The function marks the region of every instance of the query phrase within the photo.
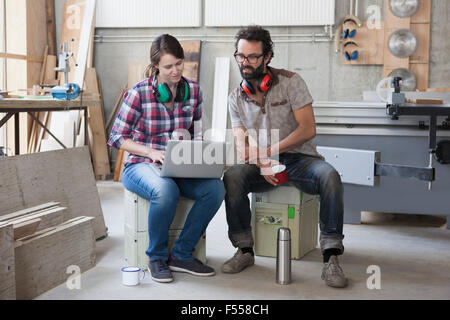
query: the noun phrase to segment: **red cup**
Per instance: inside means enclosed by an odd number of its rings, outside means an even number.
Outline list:
[[[276,165],[272,166],[272,171],[273,171],[275,176],[277,179],[278,180],[277,185],[280,185],[288,181],[288,177],[286,169],[286,166],[279,164],[281,165]]]

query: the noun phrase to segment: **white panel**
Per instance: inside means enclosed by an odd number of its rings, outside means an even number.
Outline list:
[[[167,0],[163,1],[159,0],[97,0],[96,23],[96,27],[105,27],[118,28],[122,27],[126,28],[133,27],[189,27],[200,26],[201,20],[201,0]]]
[[[375,186],[379,184],[379,177],[375,177],[375,163],[380,161],[381,156],[379,151],[352,149],[317,146],[317,150],[325,159],[325,161],[332,165],[341,176],[341,181],[344,183],[354,184],[368,186]]]
[[[300,26],[319,25],[333,25],[335,21],[335,0],[232,0],[207,0],[205,3],[205,26],[245,26],[251,24],[255,24],[267,26],[289,26],[296,25]]]
[[[211,140],[225,142],[226,138],[227,121],[228,109],[227,109],[229,89],[230,60],[230,58],[226,57],[216,57],[216,63],[214,85],[213,110],[212,113],[212,135]]]

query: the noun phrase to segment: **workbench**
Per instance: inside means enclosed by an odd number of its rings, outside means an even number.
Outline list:
[[[0,120],[0,128],[10,119],[14,116],[15,126],[15,155],[19,154],[20,146],[20,140],[19,136],[20,129],[19,112],[26,112],[36,121],[59,143],[65,148],[61,141],[50,132],[33,114],[33,112],[57,111],[84,110],[85,136],[85,144],[89,143],[88,132],[88,122],[92,133],[92,143],[91,148],[95,174],[97,176],[104,176],[110,173],[110,169],[109,158],[106,143],[106,134],[103,122],[102,100],[83,97],[82,102],[79,98],[71,101],[42,98],[0,99],[0,113],[7,113]]]
[[[427,167],[429,163],[429,141],[428,141],[430,118],[426,116],[400,116],[398,120],[392,120],[386,112],[386,104],[374,102],[329,102],[321,101],[313,104],[317,130],[315,143],[320,146],[380,151],[381,162],[406,165]],[[410,214],[438,215],[447,217],[447,228],[450,228],[450,165],[443,165],[434,160],[436,177],[430,192],[426,182],[415,179],[395,177],[379,177],[379,184],[373,187],[344,183],[344,222],[358,224],[361,220],[361,211]],[[450,140],[449,116],[437,116],[437,140]],[[441,107],[450,107],[448,103]]]

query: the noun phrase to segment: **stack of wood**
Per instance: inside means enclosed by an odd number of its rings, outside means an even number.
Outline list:
[[[60,202],[50,202],[0,216],[0,300],[11,299],[32,299],[45,292],[67,281],[68,276],[67,269],[71,266],[78,266],[81,273],[95,266],[95,240],[93,224],[94,218],[81,216],[63,222],[63,212],[66,208],[60,206]]]

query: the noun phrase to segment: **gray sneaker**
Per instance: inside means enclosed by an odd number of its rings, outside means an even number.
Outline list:
[[[230,259],[225,262],[222,267],[222,272],[225,273],[229,273],[231,274],[240,272],[246,268],[253,265],[255,260],[251,253],[244,253],[239,249],[238,249],[234,256]]]
[[[328,286],[339,288],[343,288],[347,286],[348,282],[347,278],[345,276],[343,271],[338,262],[337,256],[331,256],[329,262],[324,264],[321,277],[325,282]]]

